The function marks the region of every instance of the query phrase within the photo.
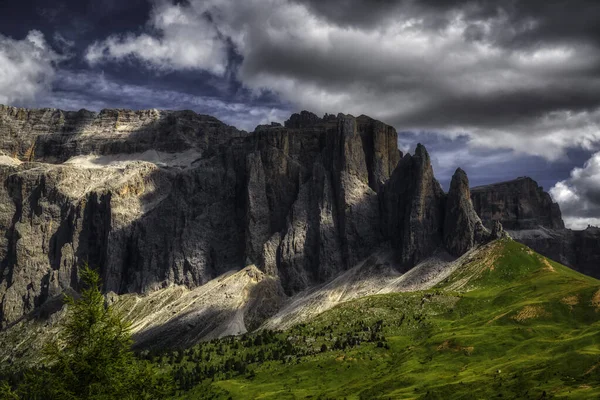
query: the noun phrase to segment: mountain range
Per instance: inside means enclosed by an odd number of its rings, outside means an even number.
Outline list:
[[[565,229],[558,206],[531,178],[523,177],[512,181],[470,189],[466,173],[458,168],[446,193],[435,178],[428,151],[420,144],[412,155],[399,152],[396,129],[364,115],[326,115],[322,118],[304,110],[281,124],[260,125],[251,133],[233,128],[212,117],[188,111],[128,110],[68,111],[0,106],[0,291],[0,339],[16,345],[0,349],[0,361],[15,362],[36,351],[60,320],[63,294],[79,289],[78,269],[86,263],[100,271],[107,299],[132,320],[137,347],[146,349],[190,346],[201,341],[263,329],[287,329],[310,320],[339,304],[371,295],[428,290],[452,280],[487,247],[512,238],[551,259],[593,277],[600,277],[599,228],[576,231]],[[453,289],[463,288],[470,278]]]

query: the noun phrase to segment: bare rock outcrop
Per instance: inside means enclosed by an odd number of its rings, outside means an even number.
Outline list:
[[[2,326],[10,325],[68,288],[78,288],[78,267],[86,262],[101,270],[105,291],[147,293],[172,284],[196,287],[226,271],[244,266],[244,231],[240,222],[244,207],[239,194],[246,186],[237,153],[236,140],[243,142],[247,135],[210,117],[187,112],[105,110],[99,113],[81,111],[76,113],[50,109],[30,110],[1,106],[0,115],[0,174],[3,184],[0,194],[0,226],[3,230],[0,245],[0,319]],[[225,142],[232,145],[229,151],[220,150]],[[177,160],[177,165],[164,164],[163,160]]]
[[[471,200],[468,177],[462,169],[458,168],[453,176],[447,198],[446,210],[444,224],[444,244],[449,253],[456,256],[461,256],[476,245],[486,242],[491,238],[491,233],[483,225],[479,217],[473,207]],[[496,233],[499,236],[501,227],[495,227]]]
[[[394,128],[381,122],[366,116],[362,115],[356,119],[357,123],[357,128],[361,136],[365,153],[365,160],[367,165],[369,181],[369,185],[373,190],[377,191],[389,178],[398,164],[403,155],[397,146],[398,137]]]
[[[186,111],[137,111],[115,110],[67,112],[53,109],[31,110],[1,106],[0,115],[0,230],[0,320],[3,328],[10,326],[67,290],[77,289],[79,267],[86,263],[100,269],[105,290],[117,294],[149,294],[175,285],[195,289],[226,273],[254,265],[267,278],[273,296],[291,295],[335,278],[359,264],[380,248],[390,249],[405,271],[445,246],[456,256],[479,243],[479,228],[472,214],[466,178],[461,175],[448,197],[435,179],[428,152],[419,144],[414,155],[403,156],[398,149],[395,129],[366,116],[326,115],[322,118],[308,112],[292,115],[285,124],[260,125],[251,135],[226,125],[216,119]],[[267,312],[247,309],[256,325],[274,309]]]
[[[356,264],[380,242],[378,186],[369,183],[387,181],[399,159],[394,128],[364,117],[361,126],[353,116],[340,115],[321,118],[307,112],[292,116],[285,126],[277,124],[259,126],[251,136],[210,117],[184,111],[139,111],[115,110],[67,112],[53,109],[30,110],[1,106],[0,111],[0,176],[5,185],[0,191],[0,226],[3,231],[0,241],[0,317],[3,327],[13,323],[65,290],[78,287],[78,269],[84,262],[101,269],[105,290],[117,293],[148,293],[175,284],[195,288],[229,270],[238,270],[251,263],[278,279],[289,294],[328,279]]]
[[[491,236],[491,240],[493,240],[505,238],[510,238],[510,236],[504,229],[500,221],[496,220],[492,222]]]
[[[516,180],[478,187],[471,190],[472,201],[478,214],[486,226],[492,226],[500,222],[508,230],[505,234],[509,235],[514,239],[530,247],[541,254],[587,275],[600,278],[600,229],[593,227],[580,231],[565,229],[558,204],[554,203],[549,194],[543,191],[533,179],[526,177],[521,177]]]
[[[87,263],[100,269],[106,290],[121,293],[133,292],[146,293],[173,284],[192,286],[201,285],[218,274],[243,264],[243,239],[236,220],[235,177],[228,181],[225,167],[212,173],[207,167],[176,172],[147,163],[133,163],[124,170],[117,168],[82,168],[74,166],[27,163],[17,169],[0,166],[6,176],[3,208],[0,218],[5,229],[0,292],[2,317],[5,324],[15,321],[69,287],[78,287],[78,266]],[[218,189],[225,182],[226,190]],[[206,188],[198,192],[197,187]]]
[[[354,117],[340,114],[335,135],[329,135],[330,141],[327,153],[331,154],[331,165],[334,195],[337,207],[337,223],[342,244],[342,258],[345,265],[349,267],[354,265],[362,258],[367,256],[372,248],[380,242],[379,231],[379,210],[376,192],[369,187],[369,175],[363,142]]]
[[[491,228],[491,221],[499,220],[506,230],[513,230],[536,229],[539,225],[549,229],[564,229],[565,227],[558,204],[554,203],[549,194],[543,191],[534,180],[528,177],[521,177],[516,180],[478,187],[471,188],[471,198],[476,211],[487,227]]]
[[[310,112],[304,110],[297,114],[293,114],[284,124],[286,128],[297,129],[312,127],[322,122],[321,118],[314,114]]]
[[[273,245],[277,246],[275,261],[277,266],[268,266],[269,269],[278,271],[283,286],[288,293],[293,293],[328,279],[349,268],[366,256],[381,240],[379,225],[379,204],[377,194],[369,185],[369,171],[366,159],[369,149],[363,148],[363,140],[354,117],[341,114],[336,117],[328,116],[320,119],[309,113],[304,112],[299,115],[293,115],[284,127],[263,127],[258,136],[287,138],[275,149],[283,149],[285,157],[276,162],[269,162],[274,157],[272,147],[267,148],[264,167],[271,175],[267,190],[275,199],[270,203],[272,211],[282,208],[276,223],[271,224],[269,245],[265,248],[265,252],[273,253]],[[275,173],[283,166],[289,169],[290,173]],[[389,144],[397,149],[395,140]]]
[[[409,268],[415,265],[419,261],[431,254],[442,244],[444,216],[446,197],[441,187],[434,176],[430,158],[428,153],[424,146],[418,144],[414,155],[407,154],[403,157],[389,180],[383,188],[381,199],[382,205],[382,225],[385,237],[391,241],[393,247],[397,252],[402,264]]]
[[[127,110],[103,110],[99,113],[82,110],[76,112],[53,109],[26,109],[0,105],[0,149],[6,154],[24,161],[34,161],[54,163],[63,162],[76,155],[96,153],[101,154],[121,154],[142,153],[148,150],[170,152],[177,152],[192,148],[203,151],[212,146],[224,143],[234,136],[244,136],[245,133],[222,123],[214,117],[197,114],[191,111]]]

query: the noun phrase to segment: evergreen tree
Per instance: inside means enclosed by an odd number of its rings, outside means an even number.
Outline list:
[[[45,366],[27,374],[23,383],[18,387],[17,394],[24,399],[95,399],[158,399],[166,397],[171,391],[171,382],[167,376],[159,375],[151,363],[136,359],[131,349],[132,342],[130,326],[111,306],[106,305],[100,286],[100,278],[98,273],[86,266],[80,271],[84,287],[78,299],[66,295],[67,315],[57,338],[45,348]]]

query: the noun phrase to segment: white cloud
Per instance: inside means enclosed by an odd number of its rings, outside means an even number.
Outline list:
[[[62,59],[47,43],[42,33],[33,29],[23,40],[16,40],[6,36],[0,35],[0,103],[5,104],[27,105],[36,104],[37,96],[49,89],[55,73],[55,65]]]
[[[205,70],[217,75],[224,74],[227,64],[227,48],[216,27],[202,10],[197,11],[184,5],[175,5],[160,1],[153,9],[149,25],[157,34],[153,35],[144,33],[139,35],[130,34],[122,36],[117,35],[111,36],[102,41],[96,42],[87,49],[85,57],[91,65],[108,60],[121,60],[133,57],[145,62],[150,66],[162,70],[180,69],[185,70]]]
[[[557,182],[549,191],[554,200],[560,205],[566,225],[570,228],[575,229],[582,229],[590,225],[600,226],[600,152],[592,155],[582,168],[576,168],[572,170],[569,178],[563,181]]]
[[[504,127],[482,128],[474,126],[461,128],[465,131],[470,132],[472,139],[470,145],[489,148],[510,148],[519,153],[525,153],[542,157],[554,161],[564,156],[567,148],[580,148],[592,151],[597,150],[600,142],[600,107],[592,110],[576,112],[566,110],[548,112],[540,116],[522,120],[518,120],[513,123],[507,122]]]
[[[600,218],[575,217],[564,217],[565,226],[571,229],[576,230],[583,230],[589,227],[589,226],[600,227]]]

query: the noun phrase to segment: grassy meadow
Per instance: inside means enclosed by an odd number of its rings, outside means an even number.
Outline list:
[[[493,243],[436,287],[428,291],[371,296],[342,304],[320,315],[309,323],[298,325],[285,332],[264,332],[202,343],[192,348],[171,353],[144,355],[164,368],[172,369],[179,389],[175,398],[190,399],[486,399],[494,398],[529,399],[551,398],[600,399],[600,282],[547,259],[509,239]]]

